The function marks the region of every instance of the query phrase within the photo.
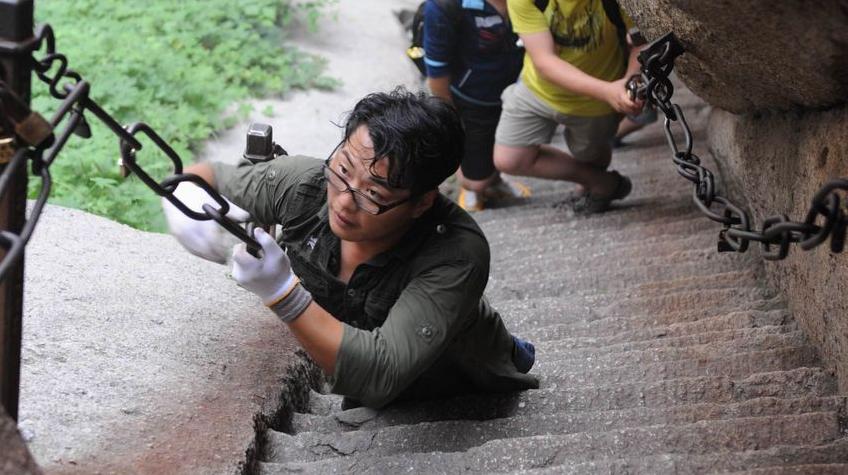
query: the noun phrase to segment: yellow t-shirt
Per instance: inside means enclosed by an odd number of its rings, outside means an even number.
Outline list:
[[[606,17],[601,0],[550,0],[543,14],[535,5],[533,0],[508,0],[508,11],[515,33],[526,34],[550,31],[553,35],[558,57],[594,77],[609,81],[621,78],[625,71],[623,53],[619,44],[615,25]],[[598,116],[612,113],[613,109],[607,103],[569,91],[542,78],[531,61],[529,54],[525,53],[521,79],[529,89],[553,108],[561,113],[579,116]],[[632,20],[622,10],[622,17],[628,30],[633,24]]]

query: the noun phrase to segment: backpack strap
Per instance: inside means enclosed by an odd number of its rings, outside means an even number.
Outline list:
[[[628,48],[626,36],[627,30],[622,17],[620,7],[616,0],[602,0],[602,4],[606,15],[613,25],[615,26],[619,44],[621,50],[624,54],[626,64],[627,61],[628,53]]]

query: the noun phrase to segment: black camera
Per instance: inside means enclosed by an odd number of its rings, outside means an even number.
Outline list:
[[[251,123],[247,133],[245,150],[243,157],[252,163],[256,163],[268,161],[278,157],[288,155],[285,149],[273,142],[273,133],[271,125],[260,123]]]

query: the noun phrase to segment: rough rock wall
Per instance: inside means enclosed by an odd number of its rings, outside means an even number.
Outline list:
[[[772,2],[754,0],[745,2],[686,0],[620,0],[650,41],[672,30],[688,49],[678,60],[675,69],[683,82],[714,107],[708,130],[710,149],[721,165],[720,180],[729,196],[748,207],[758,224],[766,217],[785,212],[793,220],[802,220],[813,195],[828,179],[848,176],[848,30],[848,1],[810,2],[799,0]],[[781,290],[801,325],[819,349],[826,363],[838,373],[842,393],[848,392],[848,253],[832,255],[826,245],[806,253],[794,245],[787,260],[765,263],[771,285]]]
[[[722,166],[720,174],[731,196],[747,204],[757,223],[769,216],[784,213],[793,220],[803,220],[812,197],[822,184],[834,177],[848,176],[848,108],[844,107],[824,112],[779,113],[756,116],[737,116],[724,111],[714,110],[710,119],[709,148]],[[786,260],[774,262],[766,261],[765,265],[770,282],[786,296],[791,310],[802,327],[819,349],[826,363],[837,371],[841,392],[848,393],[848,253],[832,254],[826,244],[807,252],[794,245]]]
[[[848,0],[834,0],[819,2],[800,0],[769,1],[765,0],[620,0],[621,5],[629,12],[648,40],[652,40],[669,31],[674,31],[687,49],[687,54],[680,58],[677,72],[690,89],[713,106],[737,113],[766,109],[787,109],[797,106],[818,108],[827,107],[844,102],[848,96]]]
[[[42,473],[34,461],[27,448],[18,431],[15,423],[0,406],[0,475],[39,475]]]

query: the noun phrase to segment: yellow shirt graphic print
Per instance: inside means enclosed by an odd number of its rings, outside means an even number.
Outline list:
[[[601,0],[550,0],[543,14],[535,5],[533,0],[508,0],[508,8],[514,31],[519,34],[527,34],[549,31],[553,37],[557,54],[560,58],[592,76],[607,81],[619,79],[624,73],[624,53],[619,45],[616,29],[605,13]],[[590,117],[611,114],[613,110],[607,103],[574,93],[550,82],[540,76],[526,53],[521,79],[530,90],[557,111],[565,114]],[[632,27],[632,21],[622,10],[622,17],[627,28]]]

